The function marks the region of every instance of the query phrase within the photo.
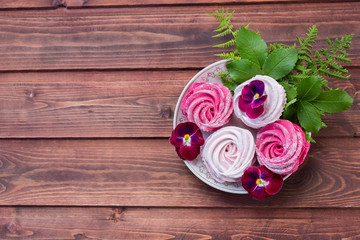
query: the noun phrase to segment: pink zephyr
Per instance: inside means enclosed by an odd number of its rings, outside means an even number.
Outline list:
[[[220,128],[224,125],[229,122],[233,111],[232,98],[230,90],[224,86],[219,84],[213,83],[208,83],[202,82],[200,83],[196,83],[191,86],[188,93],[184,98],[181,104],[181,108],[185,117],[186,117],[189,122],[193,122],[197,124],[201,130],[206,131],[214,131]]]
[[[298,169],[299,165],[303,163],[306,156],[310,148],[310,143],[306,141],[305,134],[299,126],[287,120],[279,120],[274,123],[268,125],[262,128],[257,134],[256,147],[257,158],[260,164],[265,166],[273,172],[284,175],[293,173]]]

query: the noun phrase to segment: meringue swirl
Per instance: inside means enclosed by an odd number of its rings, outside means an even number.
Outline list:
[[[232,98],[230,90],[226,87],[222,85],[214,83],[208,83],[202,82],[200,83],[196,83],[191,86],[188,93],[184,98],[181,104],[181,108],[185,117],[186,117],[188,121],[193,122],[197,124],[201,130],[206,131],[214,131],[218,129],[224,125],[229,122],[233,111]]]
[[[245,170],[253,164],[255,160],[255,147],[254,138],[250,131],[245,129],[233,126],[227,126],[215,132],[207,138],[202,153],[202,158],[205,165],[212,177],[219,182],[239,182]]]
[[[248,80],[241,84],[235,89],[233,102],[235,115],[243,121],[243,123],[252,128],[258,129],[267,125],[274,122],[279,119],[284,109],[286,102],[286,93],[284,89],[277,81],[272,78],[268,76],[261,75],[257,75],[249,80]],[[258,117],[254,119],[250,118],[246,113],[240,110],[239,103],[239,99],[242,93],[242,89],[247,85],[254,80],[259,80],[263,82],[265,86],[264,94],[268,97],[264,103],[264,112]]]
[[[287,120],[279,120],[274,123],[268,125],[259,131],[256,138],[256,149],[257,159],[260,164],[265,166],[274,173],[283,174],[283,175],[293,173],[298,169],[299,165],[303,163],[310,147],[310,143],[306,141],[305,134],[299,126]]]

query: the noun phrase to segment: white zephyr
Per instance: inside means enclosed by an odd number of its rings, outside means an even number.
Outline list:
[[[239,182],[245,170],[253,164],[255,160],[254,156],[255,154],[255,145],[254,138],[250,131],[245,129],[233,126],[227,126],[215,132],[207,138],[203,149],[202,158],[205,165],[213,178],[219,182]]]
[[[258,129],[267,125],[274,122],[279,119],[284,109],[286,102],[286,93],[283,87],[274,79],[268,76],[260,75],[256,75],[256,76],[246,81],[240,85],[235,89],[234,96],[233,105],[235,114],[243,123],[252,128]],[[252,81],[259,80],[264,83],[265,87],[264,95],[267,95],[267,98],[264,103],[264,111],[258,118],[252,119],[248,117],[246,113],[240,110],[238,102],[241,95],[242,89]]]

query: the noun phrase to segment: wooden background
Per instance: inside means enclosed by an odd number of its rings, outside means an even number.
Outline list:
[[[0,239],[199,239],[360,239],[360,105],[360,1],[316,0],[190,0],[53,0],[0,0]],[[318,49],[326,45],[325,37],[333,38],[355,33],[350,56],[352,62],[347,65],[351,74],[350,81],[332,81],[330,85],[347,91],[355,100],[350,110],[324,117],[328,128],[322,129],[315,139],[317,143],[312,145],[306,164],[288,179],[278,195],[262,201],[254,201],[249,196],[223,193],[208,186],[195,177],[178,157],[168,141],[172,127],[173,113],[177,99],[186,83],[202,68],[218,60],[213,54],[220,50],[211,47],[222,40],[211,37],[218,23],[206,13],[223,8],[237,10],[233,22],[236,27],[250,23],[250,29],[259,31],[267,42],[293,43],[297,35],[304,37],[307,28],[315,23],[319,28],[319,42]]]

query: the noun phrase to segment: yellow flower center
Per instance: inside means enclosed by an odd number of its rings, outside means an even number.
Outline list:
[[[263,187],[267,185],[269,183],[265,181],[259,178],[260,179],[257,179],[255,183],[256,183],[257,186],[262,186]]]
[[[185,134],[184,137],[185,141],[188,141],[190,137],[190,135],[189,134]]]
[[[259,94],[257,92],[254,96],[255,99],[258,99],[259,98]]]
[[[185,134],[184,136],[184,140],[182,141],[184,141],[184,145],[191,146],[190,139],[191,141],[190,135],[189,134]]]

